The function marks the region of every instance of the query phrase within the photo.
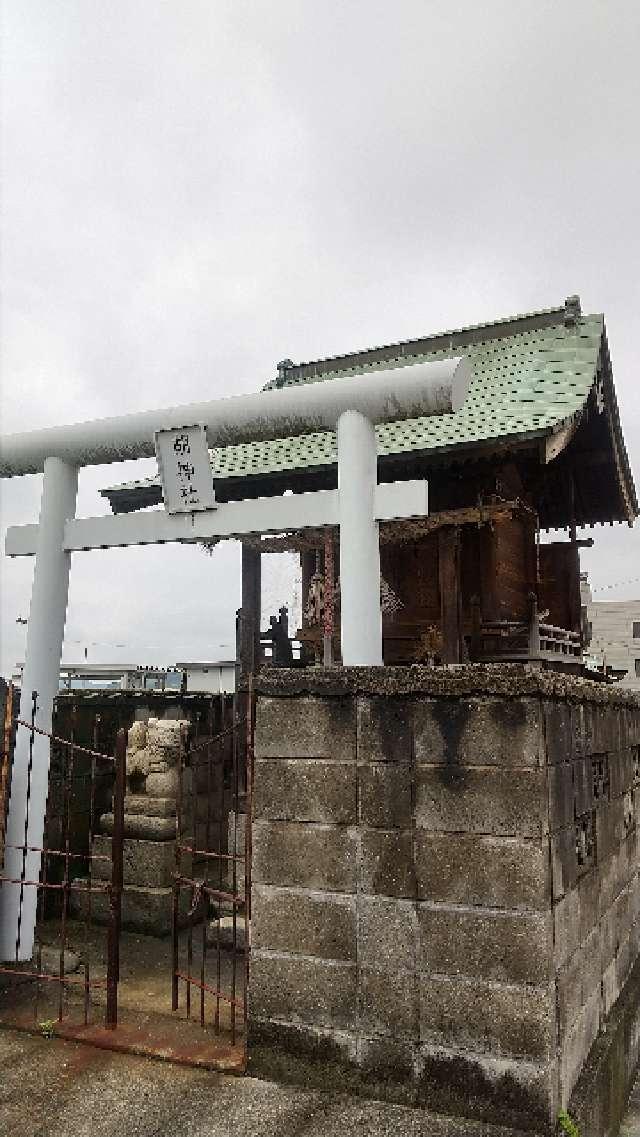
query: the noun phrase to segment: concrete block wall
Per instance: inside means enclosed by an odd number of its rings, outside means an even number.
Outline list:
[[[250,1026],[252,1045],[336,1063],[389,1095],[450,1111],[545,1132],[569,1097],[595,1037],[638,954],[637,834],[633,780],[638,772],[640,708],[581,703],[517,670],[499,669],[463,668],[442,690],[442,674],[421,669],[342,669],[323,681],[285,672],[260,681],[255,742]]]
[[[561,1105],[568,1106],[587,1057],[626,986],[640,955],[640,725],[637,707],[544,703],[546,745],[550,784],[549,817],[554,928],[554,967],[558,1024],[558,1077]],[[640,1056],[640,1036],[628,1046],[622,1078],[628,1085]]]

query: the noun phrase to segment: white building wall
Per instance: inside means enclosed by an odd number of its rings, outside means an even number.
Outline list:
[[[235,689],[235,662],[223,662],[221,663],[199,664],[178,664],[177,666],[186,672],[186,692],[203,692],[217,694],[221,692],[226,693],[232,693]]]
[[[587,652],[614,670],[627,672],[619,682],[626,687],[640,691],[640,635],[633,636],[634,626],[640,633],[640,600],[620,601],[592,601],[589,587],[583,583],[582,590],[582,599],[587,611],[587,619],[591,625],[591,643]]]

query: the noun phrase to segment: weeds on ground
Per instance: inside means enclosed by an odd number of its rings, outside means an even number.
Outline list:
[[[557,1121],[558,1123],[558,1132],[566,1137],[580,1137],[580,1133],[578,1127],[571,1117],[566,1111],[562,1110],[558,1115]]]
[[[50,1039],[54,1036],[55,1028],[55,1020],[44,1020],[38,1024],[43,1038]]]

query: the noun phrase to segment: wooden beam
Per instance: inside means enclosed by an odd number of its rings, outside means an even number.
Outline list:
[[[491,526],[486,526],[480,532],[480,555],[478,569],[482,619],[489,622],[494,621],[498,618],[498,601],[496,585],[497,564],[496,557],[496,536],[495,529]]]
[[[445,526],[482,525],[497,521],[509,519],[520,512],[529,513],[534,526],[538,515],[521,501],[515,500],[436,512],[427,517],[384,521],[380,523],[380,541],[381,545],[413,542]],[[248,536],[245,541],[264,552],[304,552],[323,548],[326,529],[310,528],[272,537]],[[337,536],[337,527],[334,531]]]
[[[240,674],[243,678],[257,671],[259,662],[261,607],[261,555],[259,551],[242,543],[242,581],[240,637]]]
[[[541,442],[541,455],[543,463],[546,465],[553,461],[566,447],[574,436],[581,419],[580,412],[568,419]]]

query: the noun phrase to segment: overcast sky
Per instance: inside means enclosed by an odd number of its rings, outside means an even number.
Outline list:
[[[577,291],[585,311],[605,312],[625,436],[636,474],[640,474],[639,286],[640,116],[640,4],[631,0],[275,0],[3,0],[2,429],[3,433],[257,389],[274,375],[276,360],[313,358],[556,305]],[[173,546],[75,555],[64,658],[137,662],[216,657],[231,642],[240,584],[238,547],[226,543],[209,558],[198,550]],[[29,560],[2,562],[1,672],[6,674],[23,654],[31,577]],[[596,530],[596,547],[583,557],[595,587],[640,577],[640,530],[619,527]],[[106,512],[98,488],[155,470],[150,462],[84,470],[80,479],[79,514]],[[2,483],[2,526],[36,520],[41,478],[35,476]],[[276,567],[266,589],[266,606],[289,599],[287,573]],[[640,596],[637,583],[598,594],[602,600]]]

